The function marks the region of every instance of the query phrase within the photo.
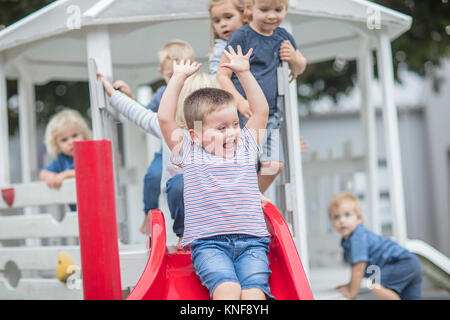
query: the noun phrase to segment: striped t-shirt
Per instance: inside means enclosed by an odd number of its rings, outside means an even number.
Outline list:
[[[255,165],[260,149],[250,131],[244,127],[237,145],[235,157],[231,159],[226,159],[207,152],[200,146],[192,141],[189,135],[185,134],[178,154],[171,157],[172,163],[183,168],[185,216],[185,224],[182,245],[186,246],[196,239],[225,234],[246,234],[261,237],[269,236],[266,226],[262,210]]]

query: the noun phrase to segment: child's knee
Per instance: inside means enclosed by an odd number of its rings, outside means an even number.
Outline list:
[[[227,281],[223,282],[216,287],[213,292],[212,296],[214,300],[239,300],[241,297],[241,292],[242,292],[240,284],[235,282]]]
[[[266,300],[266,296],[263,290],[262,290],[258,288],[250,288],[248,289],[243,289],[241,292],[241,300]]]

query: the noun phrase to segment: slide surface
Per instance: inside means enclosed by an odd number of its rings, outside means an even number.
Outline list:
[[[132,300],[144,300],[148,299],[165,300],[205,300],[210,299],[208,291],[201,283],[194,271],[190,257],[190,251],[184,252],[173,247],[166,247],[166,231],[163,213],[158,209],[150,211],[151,223],[151,249],[149,259],[144,271],[135,287],[127,299]],[[271,235],[271,242],[269,250],[269,265],[272,272],[270,279],[271,292],[278,300],[312,300],[313,296],[296,248],[286,222],[276,207],[268,202],[263,208],[268,228]]]
[[[450,259],[446,256],[425,242],[418,240],[408,239],[406,242],[406,248],[410,251],[418,256],[422,264],[423,270],[423,274],[427,277],[437,286],[441,288],[445,289],[450,293]]]

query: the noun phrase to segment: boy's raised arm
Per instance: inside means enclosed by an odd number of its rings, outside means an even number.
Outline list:
[[[180,146],[180,143],[183,138],[182,132],[176,122],[176,112],[178,100],[180,93],[185,81],[189,76],[198,71],[201,66],[200,63],[181,60],[178,64],[175,60],[173,63],[173,74],[163,94],[158,112],[158,119],[162,134],[170,150],[175,154],[178,150],[175,148]]]
[[[226,55],[230,61],[229,63],[222,63],[221,66],[228,68],[235,72],[246,94],[248,103],[252,109],[252,114],[246,125],[249,130],[256,133],[255,138],[259,145],[264,135],[264,130],[259,130],[267,128],[266,127],[269,111],[268,103],[263,92],[258,83],[250,71],[249,63],[249,59],[253,51],[251,48],[244,56],[241,48],[238,44],[237,54],[231,46],[229,46],[229,53],[224,49],[224,55]]]

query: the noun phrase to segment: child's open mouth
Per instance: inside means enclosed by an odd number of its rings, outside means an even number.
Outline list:
[[[236,144],[236,140],[235,139],[233,140],[228,141],[223,144],[223,147],[225,151],[230,151],[235,149]]]

